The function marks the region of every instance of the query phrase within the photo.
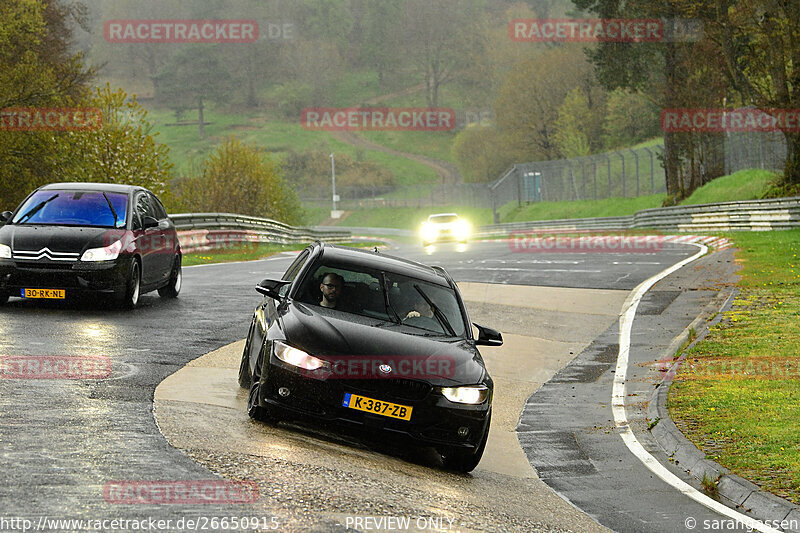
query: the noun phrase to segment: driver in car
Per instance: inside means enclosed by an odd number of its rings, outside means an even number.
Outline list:
[[[346,310],[343,302],[340,303],[341,295],[344,285],[344,279],[338,274],[328,272],[323,278],[320,284],[320,290],[322,294],[322,298],[319,305],[323,307],[332,308],[336,308],[342,310]]]

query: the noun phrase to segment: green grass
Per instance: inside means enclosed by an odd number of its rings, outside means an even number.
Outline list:
[[[421,131],[377,131],[375,132],[360,132],[362,137],[377,144],[402,152],[421,155],[456,164],[451,152],[452,144],[455,138],[455,133],[442,131],[425,132]]]
[[[737,261],[742,264],[740,292],[731,310],[723,314],[722,320],[703,341],[690,350],[670,392],[669,405],[671,416],[692,441],[710,457],[739,475],[782,497],[800,504],[800,444],[797,440],[797,420],[800,415],[800,261],[800,230],[742,233],[726,235],[738,246]]]
[[[300,124],[261,115],[252,115],[222,112],[210,108],[205,111],[205,121],[213,123],[205,127],[205,139],[199,139],[197,126],[165,126],[176,121],[173,111],[162,109],[149,109],[149,117],[159,135],[156,140],[170,147],[170,156],[178,175],[188,174],[192,165],[199,167],[205,158],[216,149],[217,145],[231,134],[244,141],[260,147],[274,154],[279,159],[289,150],[301,151],[315,149],[347,154],[355,158],[361,157],[375,162],[394,173],[396,183],[400,186],[432,182],[438,179],[434,170],[422,164],[402,157],[371,150],[361,150],[333,138],[329,133],[304,130]],[[182,120],[197,120],[196,113],[187,112]]]
[[[202,252],[188,253],[182,256],[182,262],[183,266],[189,266],[239,261],[244,261],[261,259],[285,251],[303,250],[309,243],[301,244],[286,245],[276,244],[260,243],[255,245],[236,246],[220,250],[213,250]]]
[[[512,222],[534,220],[551,220],[575,218],[603,217],[632,215],[637,211],[649,208],[660,207],[664,199],[664,195],[657,194],[632,198],[612,198],[596,200],[585,200],[562,202],[540,202],[528,204],[512,209],[506,216],[502,217],[502,222]]]
[[[256,260],[265,258],[286,251],[297,251],[305,249],[311,243],[285,244],[259,243],[255,245],[234,246],[226,249],[192,253],[185,254],[182,258],[182,266],[189,266],[230,262]],[[382,246],[384,242],[359,242],[346,243],[342,245],[358,248],[372,248],[376,246]]]
[[[682,201],[679,205],[691,205],[720,202],[749,200],[761,198],[773,180],[777,177],[777,173],[758,169],[751,169],[736,172],[730,175],[717,178],[695,190],[691,196]]]

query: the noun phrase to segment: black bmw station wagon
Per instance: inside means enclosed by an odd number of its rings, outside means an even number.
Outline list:
[[[11,296],[22,298],[68,300],[87,294],[108,295],[123,307],[134,308],[142,294],[156,289],[162,297],[175,298],[181,289],[181,252],[175,229],[164,207],[154,194],[142,187],[113,184],[79,183],[57,183],[44,186],[31,193],[14,212],[2,212],[0,219],[5,223],[0,229],[0,305]]]

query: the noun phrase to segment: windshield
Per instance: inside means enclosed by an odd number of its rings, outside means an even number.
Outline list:
[[[434,215],[429,217],[429,222],[440,223],[449,223],[457,221],[459,217],[456,215]]]
[[[119,228],[126,227],[127,195],[123,193],[74,191],[43,190],[35,193],[22,205],[12,220],[13,224],[71,225],[79,226],[108,227]]]
[[[399,274],[386,273],[375,270],[335,264],[321,264],[310,271],[304,280],[296,296],[299,301],[347,313],[355,314],[408,327],[410,333],[453,336],[465,336],[465,327],[457,297],[451,288]]]

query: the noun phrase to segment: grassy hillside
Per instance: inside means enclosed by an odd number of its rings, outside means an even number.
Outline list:
[[[149,116],[158,134],[157,140],[170,146],[170,155],[178,175],[188,174],[192,165],[199,166],[225,137],[234,135],[246,142],[259,146],[281,158],[288,150],[324,149],[374,161],[393,172],[398,185],[412,185],[436,181],[438,177],[434,171],[425,165],[402,157],[371,150],[360,150],[337,140],[328,133],[304,130],[299,124],[262,115],[249,115],[241,113],[218,112],[212,109],[205,110],[206,129],[204,139],[198,139],[198,126],[166,126],[176,122],[174,112],[164,109],[150,109]],[[197,120],[196,113],[186,113],[182,120]]]
[[[761,197],[777,174],[769,171],[757,169],[739,171],[733,174],[715,179],[699,188],[688,198],[681,202],[681,205],[691,205],[731,201],[739,201],[757,199]]]

